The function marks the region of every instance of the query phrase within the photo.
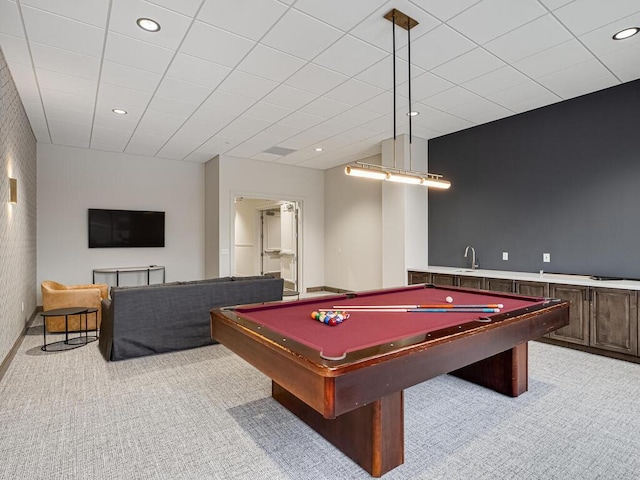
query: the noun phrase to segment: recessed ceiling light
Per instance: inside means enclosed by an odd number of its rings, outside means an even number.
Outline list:
[[[319,147],[315,148],[315,151],[318,152],[322,152],[323,150],[323,148]]]
[[[136,22],[139,27],[146,31],[152,32],[156,32],[160,30],[160,24],[155,21],[151,19],[147,18],[139,18]]]
[[[407,113],[407,116],[413,117],[419,115],[419,112],[415,111],[412,111]]]
[[[618,32],[612,37],[615,40],[621,40],[626,39],[640,32],[640,27],[631,27]]]
[[[119,115],[126,115],[128,112],[126,110],[115,108],[116,109],[112,109],[112,112]]]

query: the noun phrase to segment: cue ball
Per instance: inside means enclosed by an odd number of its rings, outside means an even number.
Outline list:
[[[446,300],[447,303],[451,303],[453,302],[453,298],[451,296],[447,296],[445,300]]]

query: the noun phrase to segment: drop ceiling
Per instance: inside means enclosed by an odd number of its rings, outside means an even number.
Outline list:
[[[220,154],[320,169],[325,169],[380,153],[380,141],[393,136],[392,24],[382,17],[394,7],[420,22],[411,32],[412,109],[420,113],[412,119],[412,135],[428,139],[509,116],[640,78],[640,34],[620,42],[610,38],[619,30],[640,24],[639,0],[457,0],[226,0],[0,0],[0,44],[38,142],[126,153],[180,161],[205,162]],[[397,27],[396,133],[408,133],[407,32]],[[161,30],[155,34],[141,30],[135,21],[143,16],[160,22]],[[113,109],[126,109],[127,115],[115,115]]]

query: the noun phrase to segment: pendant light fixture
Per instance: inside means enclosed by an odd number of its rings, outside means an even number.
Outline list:
[[[411,150],[412,138],[412,117],[419,114],[411,109],[411,47],[410,30],[417,25],[417,21],[396,9],[392,9],[383,17],[392,22],[393,44],[393,106],[394,152],[393,167],[357,162],[355,166],[348,165],[344,170],[347,175],[409,184],[422,185],[433,188],[448,189],[452,184],[448,181],[443,179],[441,175],[415,171],[412,170],[412,154]],[[396,25],[406,29],[408,41],[408,82],[409,106],[407,114],[409,118],[409,170],[399,169],[396,162],[396,60],[395,29]]]

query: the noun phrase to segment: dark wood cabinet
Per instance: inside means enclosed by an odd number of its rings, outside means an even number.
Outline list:
[[[565,341],[582,345],[589,345],[589,287],[575,285],[551,284],[549,287],[549,296],[553,298],[558,298],[570,302],[569,314],[570,318],[570,324],[549,334],[549,338]]]
[[[638,311],[637,307],[638,299],[637,291],[629,290],[602,288],[593,288],[592,292],[590,316],[590,345],[602,349],[634,355],[638,355]]]
[[[640,362],[640,322],[638,304],[640,294],[638,290],[609,288],[593,286],[551,283],[542,281],[526,281],[498,278],[427,272],[409,272],[408,280],[410,284],[430,282],[437,285],[454,286],[520,294],[530,296],[557,298],[570,302],[569,315],[569,325],[550,333],[540,340],[558,345],[569,346],[593,353],[606,354],[615,358]]]
[[[435,285],[457,286],[456,279],[455,275],[444,274],[432,273],[431,276],[431,282]]]
[[[514,293],[514,280],[510,279],[485,278],[485,285],[484,287],[486,290],[503,292],[510,293]]]
[[[431,283],[431,274],[426,272],[409,271],[408,276],[408,284],[411,285],[426,283]]]
[[[543,297],[549,297],[549,284],[545,282],[516,281],[516,293],[528,296]]]
[[[458,286],[466,288],[479,289],[484,289],[484,277],[468,276],[458,276]]]

